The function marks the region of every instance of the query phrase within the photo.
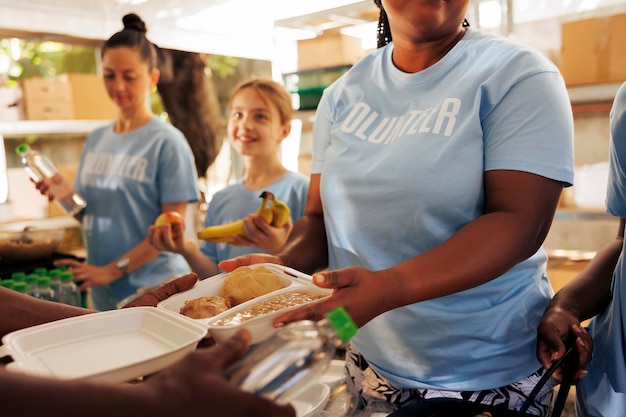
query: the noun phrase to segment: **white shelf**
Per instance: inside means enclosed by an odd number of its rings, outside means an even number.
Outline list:
[[[52,134],[86,134],[99,127],[112,122],[109,120],[24,120],[22,121],[0,121],[0,136],[9,137],[13,137],[33,135]]]

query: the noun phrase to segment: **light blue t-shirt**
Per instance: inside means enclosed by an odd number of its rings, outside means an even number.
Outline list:
[[[577,388],[578,405],[577,410],[581,417],[623,417],[626,413],[626,287],[626,266],[623,247],[613,276],[612,287],[612,300],[604,312],[591,320],[589,327],[594,340],[593,359],[587,366],[588,374],[579,384]],[[611,113],[610,165],[607,195],[607,211],[617,217],[626,218],[626,82],[620,88],[615,98]]]
[[[149,227],[160,213],[162,204],[185,201],[194,202],[198,200],[197,177],[193,154],[183,134],[171,125],[154,116],[145,126],[126,134],[118,134],[113,131],[113,123],[98,129],[89,134],[83,150],[75,188],[86,197],[87,205],[83,219],[83,226],[89,264],[102,266],[123,255],[147,237]],[[190,272],[189,266],[181,255],[164,251],[154,260],[106,286],[92,287],[92,294],[95,308],[101,310],[114,309],[117,302],[134,293],[138,288],[158,284],[172,275]]]
[[[403,73],[391,61],[393,43],[368,55],[351,68],[349,72],[324,91],[315,119],[312,173],[321,173],[321,190],[331,269],[358,266],[373,270],[390,268],[437,246],[484,213],[484,172],[491,170],[516,170],[534,173],[569,185],[573,182],[573,120],[566,88],[557,68],[545,57],[522,45],[470,29],[461,40],[440,62],[416,74]],[[398,308],[378,316],[360,329],[353,342],[371,365],[385,377],[400,386],[457,390],[478,390],[503,386],[525,378],[541,367],[535,356],[536,327],[553,292],[545,273],[547,256],[541,250],[491,282],[459,293]]]
[[[289,207],[293,224],[303,215],[309,188],[309,179],[302,174],[289,171],[274,183],[260,190],[248,190],[240,180],[216,193],[210,201],[205,221],[205,227],[213,225],[220,225],[240,219],[257,210],[262,201],[260,196],[263,191],[271,191],[276,198],[285,202]],[[216,244],[202,241],[201,246],[202,252],[211,259],[217,262],[246,254],[263,252],[260,248],[249,246],[236,246],[224,243]]]

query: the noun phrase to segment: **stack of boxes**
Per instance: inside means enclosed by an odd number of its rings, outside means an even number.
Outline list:
[[[18,87],[6,87],[0,88],[0,121],[33,120],[57,120],[80,119],[92,120],[105,119],[114,119],[117,109],[107,94],[101,77],[95,74],[64,74],[54,78],[46,79],[36,77],[23,80]]]
[[[576,86],[606,83],[620,83],[626,80],[626,56],[623,45],[626,38],[626,14],[617,14],[610,16],[592,18],[562,23],[561,28],[561,46],[560,69],[568,86]]]
[[[298,72],[284,75],[286,86],[294,97],[294,108],[301,110],[312,110],[316,108],[324,89],[346,72],[348,68],[360,59],[365,53],[360,38],[344,35],[337,31],[327,31],[317,37],[298,41]]]

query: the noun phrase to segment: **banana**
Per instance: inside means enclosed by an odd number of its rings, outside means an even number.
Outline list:
[[[273,206],[275,199],[274,194],[268,191],[263,191],[259,197],[263,199],[262,203],[258,209],[255,214],[259,215],[263,218],[269,223],[271,224],[273,220],[274,213]],[[272,206],[268,206],[268,202],[272,201]]]
[[[278,228],[282,227],[289,221],[290,215],[290,210],[288,205],[284,202],[275,198],[272,202],[273,218],[271,225]]]
[[[197,233],[197,237],[202,240],[213,243],[234,243],[233,235],[244,236],[243,222],[244,218],[220,225],[210,226],[203,229]],[[273,220],[274,214],[273,206],[274,196],[271,192],[264,191],[259,197],[263,199],[260,206],[255,213],[256,214],[264,218],[267,222],[271,224]],[[270,206],[270,201],[273,204]]]
[[[243,218],[238,220],[220,225],[206,227],[198,232],[197,237],[202,240],[213,243],[234,243],[233,236],[238,235],[244,235],[243,222]]]

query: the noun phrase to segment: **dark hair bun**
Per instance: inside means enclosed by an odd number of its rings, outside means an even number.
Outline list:
[[[136,30],[143,33],[147,32],[146,24],[137,14],[132,13],[124,16],[122,20],[124,25],[124,30]]]

